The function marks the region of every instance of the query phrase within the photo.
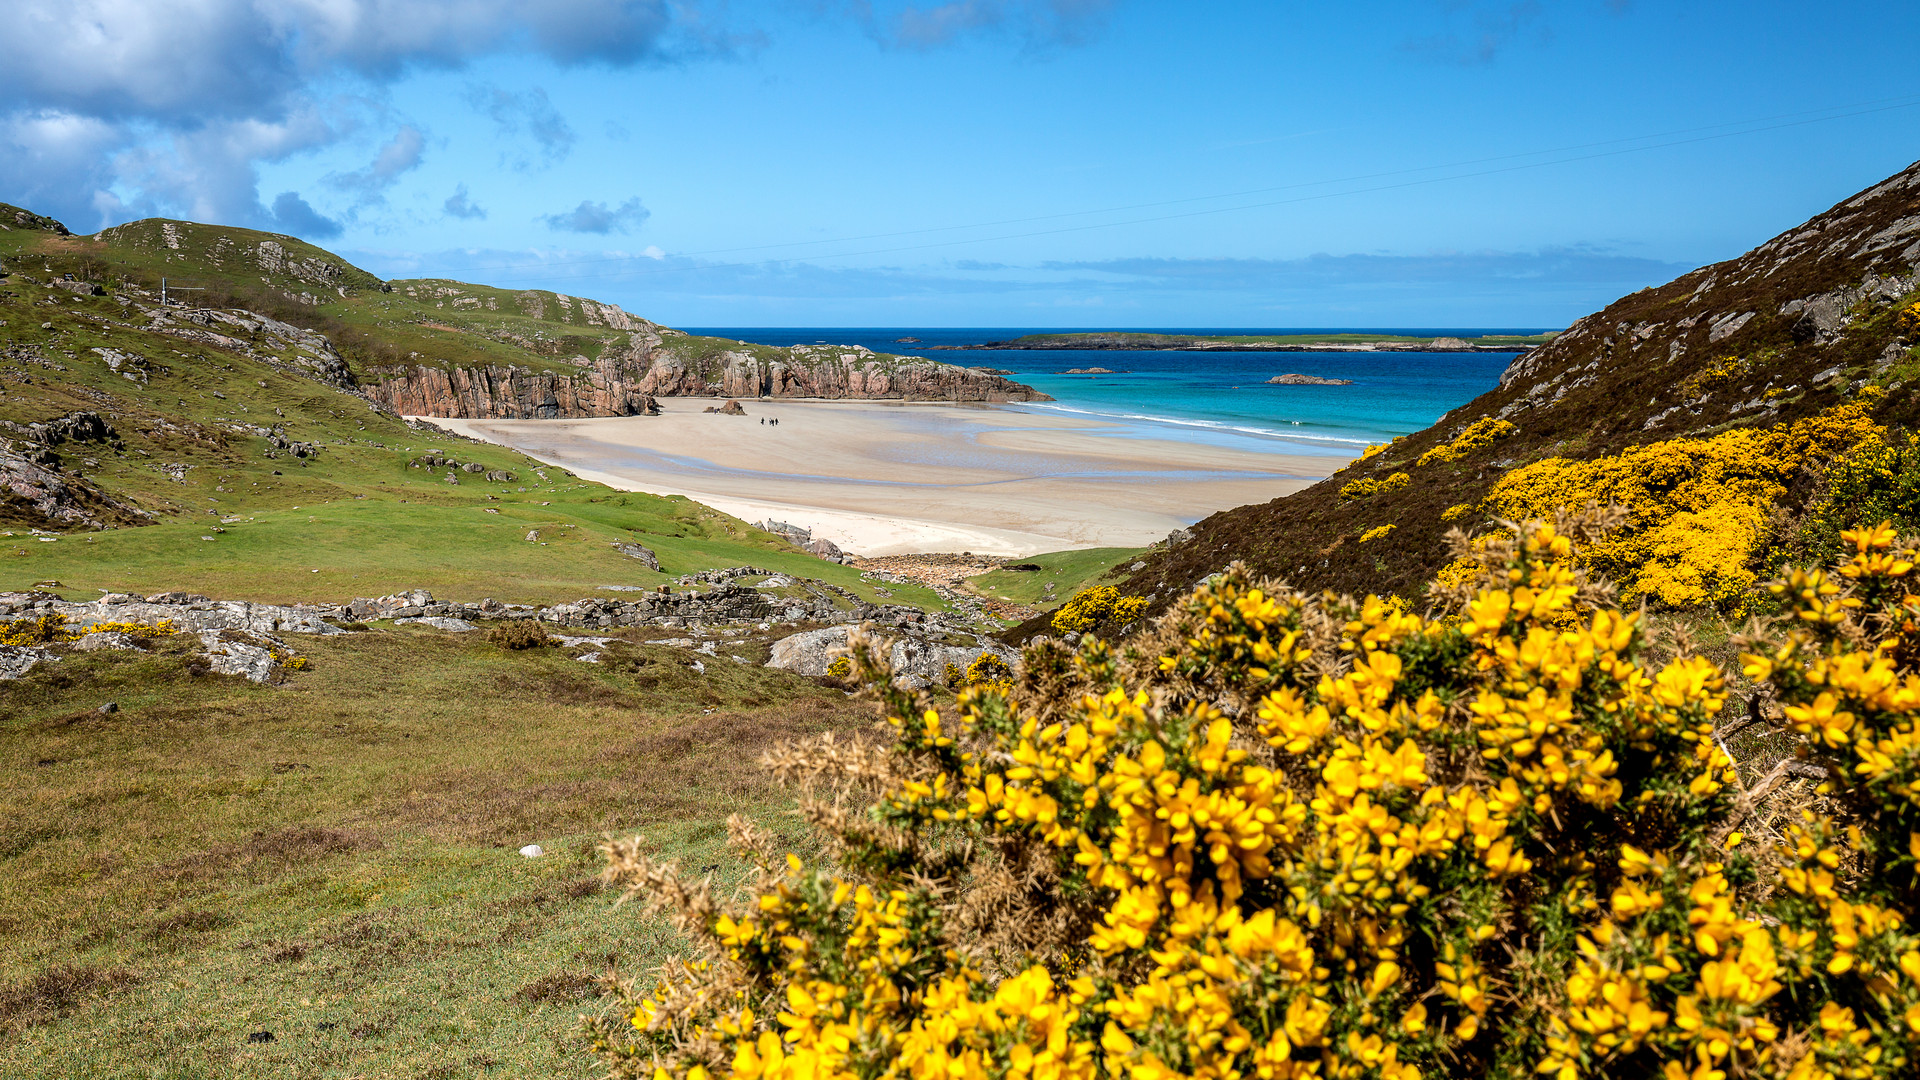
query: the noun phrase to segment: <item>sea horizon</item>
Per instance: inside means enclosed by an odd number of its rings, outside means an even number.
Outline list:
[[[1352,458],[1365,447],[1418,431],[1493,387],[1517,352],[1336,351],[990,350],[955,353],[935,346],[977,345],[1037,333],[1095,332],[1009,327],[688,327],[686,332],[773,346],[804,344],[856,345],[879,352],[1013,372],[1009,377],[1054,397],[1055,402],[1013,403],[1008,409],[1081,415],[1109,422],[1111,437],[1156,438],[1266,452]],[[1154,328],[1117,331],[1211,336],[1363,333],[1424,337],[1540,334],[1549,331],[1536,328]],[[1351,381],[1349,385],[1272,385],[1266,380],[1290,372]],[[1109,368],[1112,374],[1067,375],[1069,368]]]

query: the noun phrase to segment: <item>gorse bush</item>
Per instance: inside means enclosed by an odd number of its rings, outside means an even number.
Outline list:
[[[1857,446],[1884,434],[1868,413],[1880,392],[1867,390],[1859,398],[1802,421],[1760,429],[1735,429],[1707,438],[1680,438],[1633,447],[1619,454],[1585,461],[1552,458],[1513,470],[1493,485],[1482,504],[1489,513],[1510,520],[1540,518],[1559,506],[1594,502],[1624,506],[1628,515],[1625,526],[1585,551],[1594,568],[1620,584],[1627,600],[1646,599],[1670,609],[1712,606],[1731,611],[1746,610],[1759,578],[1772,515],[1795,473],[1804,468],[1822,469]]]
[[[1469,425],[1452,442],[1431,448],[1420,456],[1417,464],[1423,466],[1460,460],[1474,452],[1516,433],[1518,428],[1509,421],[1488,417],[1483,417]]]
[[[1358,478],[1343,485],[1339,493],[1339,498],[1343,500],[1354,500],[1394,491],[1406,487],[1412,479],[1407,472],[1396,472],[1378,480],[1368,477]]]
[[[1115,586],[1099,586],[1076,594],[1056,612],[1050,622],[1053,629],[1061,634],[1117,629],[1134,621],[1146,609],[1147,601],[1140,597],[1123,597]]]
[[[1665,663],[1648,662],[1642,615],[1621,609],[1575,554],[1574,541],[1604,541],[1598,521],[1561,519],[1459,547],[1472,577],[1437,589],[1430,618],[1385,601],[1311,597],[1252,581],[1237,567],[1199,587],[1149,630],[1126,641],[1031,646],[1012,689],[966,690],[947,714],[892,688],[876,651],[860,650],[862,673],[888,707],[890,740],[783,748],[768,759],[824,842],[819,863],[782,855],[744,820],[730,822],[736,843],[760,868],[741,901],[723,901],[644,856],[639,840],[610,844],[608,877],[675,914],[699,951],[653,980],[619,984],[615,1013],[594,1023],[594,1045],[614,1075],[665,1078],[985,1077],[1434,1078],[1891,1078],[1915,1075],[1920,1011],[1920,937],[1913,932],[1920,839],[1920,608],[1913,553],[1883,528],[1848,534],[1852,557],[1834,573],[1797,571],[1772,588],[1787,612],[1749,642],[1745,674],[1775,695],[1801,745],[1797,768],[1826,776],[1803,815],[1765,838],[1714,729],[1728,702],[1724,673],[1681,643]]]
[[[1871,436],[1831,463],[1824,477],[1824,491],[1811,508],[1802,527],[1802,540],[1810,553],[1822,559],[1831,559],[1840,552],[1842,531],[1885,520],[1902,533],[1920,530],[1920,436],[1907,432]]]

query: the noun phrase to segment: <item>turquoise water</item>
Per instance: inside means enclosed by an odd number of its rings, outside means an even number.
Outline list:
[[[972,344],[1011,338],[1036,331],[1015,328],[945,329],[879,328],[689,328],[689,332],[777,346],[828,342],[1015,372],[1013,378],[1055,397],[1057,402],[1014,405],[1015,409],[1089,416],[1114,423],[1113,436],[1166,438],[1276,452],[1352,457],[1365,446],[1426,428],[1447,412],[1495,386],[1513,353],[1340,352],[986,351],[927,350],[926,346]],[[1289,372],[1354,380],[1348,386],[1277,386],[1265,380]],[[1413,336],[1474,336],[1486,333],[1537,333],[1526,329],[1392,330]],[[1230,334],[1335,332],[1316,327],[1312,330],[1172,330],[1168,333]],[[1091,376],[1062,374],[1069,368],[1106,367],[1119,374]],[[918,345],[897,342],[902,337],[920,338]]]

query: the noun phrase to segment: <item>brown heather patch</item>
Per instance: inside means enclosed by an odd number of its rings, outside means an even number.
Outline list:
[[[21,984],[0,988],[0,1031],[18,1031],[24,1028],[47,1023],[75,1012],[92,1000],[127,989],[141,981],[137,974],[124,968],[105,969],[89,966],[63,966],[49,969]]]

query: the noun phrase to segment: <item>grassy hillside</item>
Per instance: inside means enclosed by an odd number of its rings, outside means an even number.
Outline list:
[[[1913,425],[1920,413],[1912,382],[1920,365],[1920,166],[1915,166],[1742,256],[1622,298],[1515,361],[1495,389],[1446,415],[1434,426],[1375,450],[1314,487],[1270,503],[1220,512],[1193,527],[1193,540],[1150,555],[1129,590],[1166,600],[1235,559],[1308,590],[1389,591],[1415,597],[1451,557],[1444,536],[1452,528],[1478,529],[1521,506],[1531,513],[1589,497],[1628,504],[1630,531],[1646,541],[1639,559],[1718,559],[1717,579],[1751,581],[1797,515],[1821,494],[1825,462],[1852,443],[1845,439],[1812,453],[1807,433],[1833,427],[1848,402],[1864,410],[1860,424]],[[1729,521],[1738,526],[1736,539],[1706,535]]]
[[[634,332],[661,334],[669,351],[698,373],[712,366],[701,363],[725,351],[768,362],[794,359],[789,349],[686,335],[600,302],[545,290],[507,290],[441,278],[385,281],[328,251],[289,236],[238,228],[150,218],[107,229],[94,236],[73,236],[52,220],[0,203],[0,263],[40,278],[69,274],[142,299],[157,298],[163,276],[172,287],[204,289],[175,297],[201,306],[246,308],[324,333],[335,342],[361,380],[378,381],[382,367],[419,364],[431,367],[518,366],[566,375]],[[882,365],[914,361],[881,356]]]
[[[599,584],[656,584],[705,567],[755,565],[821,578],[878,599],[852,569],[803,555],[783,540],[684,499],[615,492],[501,448],[414,427],[370,409],[363,399],[297,372],[299,351],[265,336],[244,343],[256,356],[148,330],[137,289],[116,284],[98,297],[55,287],[44,265],[29,270],[16,255],[0,283],[0,419],[0,438],[55,458],[60,475],[75,489],[108,497],[139,513],[103,511],[98,523],[127,526],[104,532],[48,520],[17,498],[1,502],[0,590],[57,579],[73,589],[188,590],[234,598],[339,600],[419,587],[454,598],[552,602],[590,594]],[[95,413],[112,426],[114,438],[41,447],[28,427],[79,412]],[[612,545],[636,541],[658,552],[664,572],[649,572]],[[483,470],[471,473],[419,465],[430,451]],[[275,443],[311,445],[304,458]],[[931,592],[895,601],[937,603]]]
[[[163,641],[153,653],[76,653],[5,685],[0,718],[0,866],[0,1075],[16,1078],[594,1076],[573,1034],[576,1013],[595,1009],[593,979],[610,969],[641,972],[680,946],[665,923],[611,910],[615,894],[600,890],[595,847],[603,833],[647,836],[651,850],[732,882],[745,870],[723,847],[727,813],[744,812],[782,836],[795,833],[789,799],[767,785],[752,763],[775,740],[869,725],[872,707],[793,675],[709,659],[703,676],[688,667],[692,654],[617,640],[588,665],[563,648],[505,652],[476,635],[403,628],[297,641],[312,665],[275,688],[194,672],[186,643]],[[533,860],[515,852],[533,842],[551,853]],[[764,640],[736,647],[760,656]]]

